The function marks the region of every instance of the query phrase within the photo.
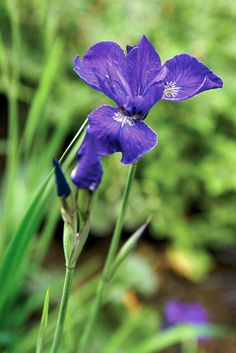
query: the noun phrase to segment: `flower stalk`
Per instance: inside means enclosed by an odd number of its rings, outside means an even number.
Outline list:
[[[50,353],[55,353],[57,352],[60,345],[62,334],[63,329],[66,315],[69,299],[71,288],[74,271],[74,268],[70,268],[66,267],[66,271],[65,276],[63,289],[59,312],[55,333],[52,346]]]
[[[57,194],[60,198],[62,218],[64,222],[63,244],[65,259],[65,267],[66,269],[64,283],[60,305],[56,328],[50,353],[57,353],[62,337],[64,324],[70,296],[72,281],[75,268],[77,261],[88,236],[90,228],[90,222],[91,204],[94,196],[89,191],[83,199],[84,205],[83,211],[80,208],[80,196],[79,192],[77,203],[75,197],[71,191],[64,174],[58,161],[54,160],[56,187],[57,185]]]
[[[104,291],[106,286],[110,279],[110,274],[113,268],[114,259],[116,255],[120,240],[125,217],[128,205],[128,201],[132,184],[134,179],[136,169],[136,165],[132,164],[130,167],[127,178],[126,184],[123,195],[121,207],[113,234],[110,247],[108,253],[103,271],[97,289],[95,298],[92,304],[91,311],[87,321],[79,344],[78,353],[83,353],[87,352],[87,348],[91,333],[96,320],[97,315],[101,306]]]

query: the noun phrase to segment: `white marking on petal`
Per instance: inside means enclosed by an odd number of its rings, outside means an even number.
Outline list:
[[[173,98],[175,98],[178,94],[181,88],[177,86],[176,87],[176,82],[174,81],[170,81],[165,83],[164,92],[164,97]]]
[[[91,191],[95,191],[97,184],[94,182],[90,184],[89,189]]]
[[[135,122],[137,120],[137,116],[136,115],[130,116],[125,115],[119,112],[117,112],[116,114],[115,112],[113,119],[118,122],[121,123],[121,127],[123,127],[127,124],[129,124],[129,126],[132,126]]]

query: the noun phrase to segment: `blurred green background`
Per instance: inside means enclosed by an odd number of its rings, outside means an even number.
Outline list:
[[[83,55],[91,44],[103,40],[114,40],[124,48],[126,44],[135,45],[143,33],[151,41],[164,61],[176,54],[186,52],[197,57],[224,80],[223,90],[208,91],[185,102],[178,103],[161,101],[149,112],[148,123],[158,132],[159,142],[157,147],[142,158],[138,166],[137,178],[132,190],[125,231],[130,233],[152,214],[150,234],[154,239],[169,241],[167,256],[175,269],[190,279],[196,281],[205,278],[213,265],[214,259],[210,253],[236,245],[236,219],[235,215],[236,193],[236,99],[235,67],[236,63],[236,1],[210,0],[175,1],[169,0],[151,1],[63,0],[0,1],[0,148],[1,198],[0,279],[3,290],[0,296],[1,325],[0,344],[15,351],[25,334],[26,329],[42,305],[44,291],[51,283],[56,271],[60,284],[62,274],[55,269],[63,260],[63,254],[54,256],[52,241],[56,229],[60,240],[61,226],[57,227],[59,216],[59,207],[53,184],[49,183],[47,190],[41,189],[33,205],[34,196],[50,171],[52,158],[60,156],[91,110],[102,104],[109,103],[109,99],[101,93],[94,91],[78,78],[72,68],[72,58],[78,54]],[[103,158],[104,175],[93,217],[93,235],[103,237],[110,235],[117,216],[127,168],[119,163],[120,155]],[[77,144],[66,160],[64,167],[68,178],[75,162],[75,152]],[[17,352],[31,352],[36,333],[32,333],[31,346],[25,343]],[[55,284],[52,291],[56,303],[61,288]],[[50,266],[51,274],[44,262],[46,254]],[[68,341],[71,346],[75,339],[70,337]],[[34,280],[39,273],[41,278]]]

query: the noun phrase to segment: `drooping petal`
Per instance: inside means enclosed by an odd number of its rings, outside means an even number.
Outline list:
[[[81,61],[78,55],[74,60],[74,70],[86,83],[95,89],[103,92],[112,99],[120,106],[122,106],[126,98],[130,93],[130,89],[123,75],[122,69],[125,64],[125,55],[123,50],[117,43],[110,41],[103,41],[105,42],[100,42],[90,47]]]
[[[122,152],[122,157],[121,162],[125,164],[135,163],[139,158],[154,147],[157,143],[157,134],[143,122],[138,115],[130,116],[125,115],[122,111],[113,107],[105,105],[95,110],[88,116],[89,124],[89,133],[96,138],[97,149],[97,153],[101,155],[108,155],[117,152]]]
[[[167,60],[164,66],[167,67],[168,71],[165,81],[165,86],[164,93],[162,99],[168,100],[177,101],[185,100],[193,96],[206,90],[217,88],[221,88],[223,85],[223,81],[216,75],[206,66],[200,62],[195,58],[187,54],[182,54],[175,56],[171,59]]]
[[[71,191],[61,167],[59,162],[55,159],[53,161],[54,168],[55,167],[54,171],[56,184],[57,190],[57,195],[62,198],[64,199],[68,197]]]
[[[132,114],[136,112],[141,114],[146,115],[153,105],[162,98],[164,87],[164,80],[168,69],[162,67],[160,57],[152,45],[145,36],[143,36],[137,46],[128,51],[128,53],[126,58],[125,77],[131,88],[134,99],[130,98],[126,105],[124,107],[128,112]]]
[[[87,132],[84,140],[80,148],[77,153],[78,161],[74,169],[71,174],[71,178],[73,182],[77,187],[92,190],[90,191],[95,191],[99,185],[101,181],[103,170],[98,153],[97,155],[96,143],[95,139]]]

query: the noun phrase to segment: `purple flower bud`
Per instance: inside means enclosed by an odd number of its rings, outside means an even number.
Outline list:
[[[63,172],[59,163],[55,158],[53,161],[53,164],[55,168],[54,170],[56,183],[57,191],[57,195],[62,198],[64,199],[68,197],[71,191],[69,186],[67,182]]]

